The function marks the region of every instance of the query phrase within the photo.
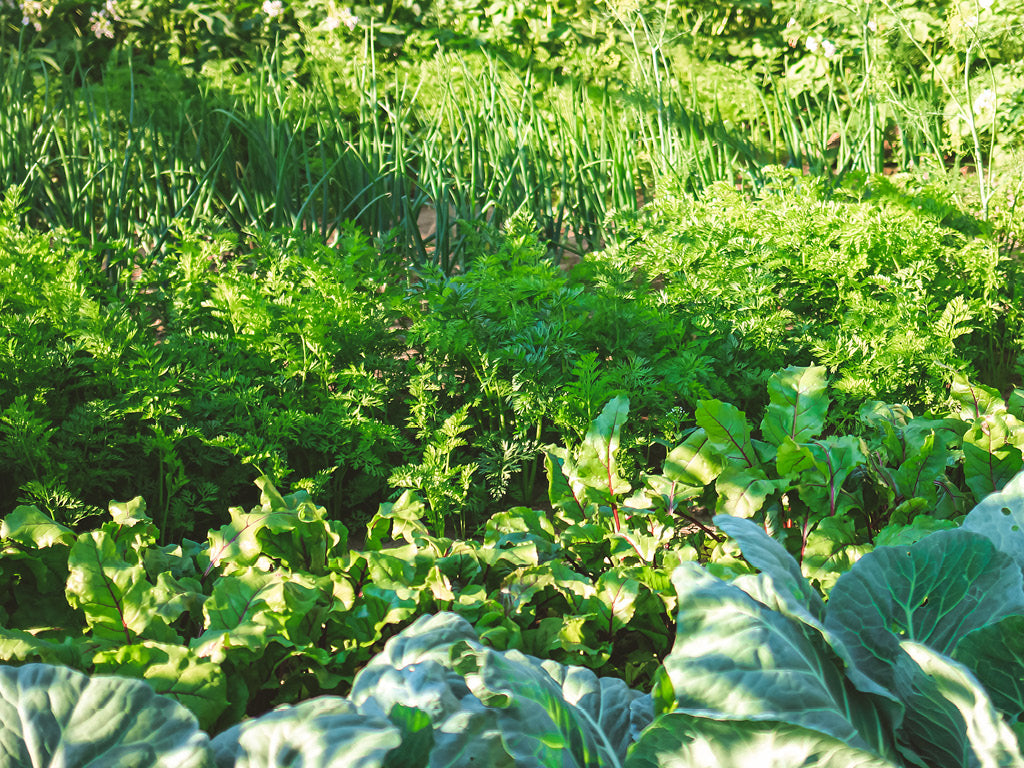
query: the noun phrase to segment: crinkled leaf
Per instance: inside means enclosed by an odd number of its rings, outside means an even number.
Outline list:
[[[1024,585],[1020,568],[982,536],[962,530],[936,532],[909,547],[880,547],[860,559],[836,584],[831,594],[825,626],[845,643],[859,669],[884,687],[891,682],[894,662],[902,655],[899,644],[903,640],[919,642],[947,655],[967,633],[1012,614],[1024,612]]]
[[[426,513],[426,508],[422,501],[410,490],[405,490],[396,502],[390,503],[382,503],[367,528],[365,549],[375,551],[380,550],[386,538],[413,543],[429,536],[429,532],[422,520]]]
[[[144,567],[133,557],[135,564],[124,560],[117,541],[107,530],[81,534],[71,549],[68,560],[69,572],[66,589],[69,604],[84,611],[88,626],[96,637],[122,644],[130,644],[141,637],[166,642],[181,642],[182,638],[168,623],[162,612],[162,601],[166,596],[166,590],[157,591],[148,580]]]
[[[206,628],[202,635],[190,642],[197,654],[218,663],[223,662],[229,652],[240,663],[257,659],[272,638],[281,637],[298,646],[319,639],[322,621],[327,609],[325,591],[306,577],[279,571],[268,573],[249,568],[218,578],[210,596],[203,606]]]
[[[327,560],[344,549],[347,542],[347,533],[342,526],[327,524],[325,508],[314,506],[304,490],[283,498],[266,478],[260,478],[257,482],[262,491],[261,506],[248,513],[237,507],[229,510],[231,522],[216,531],[210,531],[207,574],[220,565],[228,570],[254,565],[262,555],[277,560],[287,567],[319,575],[325,573]]]
[[[871,753],[849,745],[836,738],[811,729],[783,722],[742,720],[722,721],[693,716],[678,712],[662,715],[642,735],[632,749],[625,764],[627,768],[782,768],[899,768],[900,762],[891,762]]]
[[[693,715],[722,719],[784,722],[817,730],[858,748],[881,752],[885,751],[885,731],[879,710],[870,698],[856,690],[843,674],[842,664],[819,632],[805,624],[795,622],[757,602],[741,590],[714,577],[696,564],[683,564],[673,572],[673,582],[680,600],[675,645],[663,664],[674,689],[677,709]]]
[[[106,676],[89,677],[71,669],[40,664],[31,664],[20,667],[0,667],[0,764],[7,766],[85,768],[97,766],[145,768],[210,768],[213,764],[208,738],[199,728],[193,715],[172,699],[157,695],[151,687],[140,681]]]
[[[211,743],[219,768],[382,768],[389,765],[388,754],[402,745],[401,730],[385,718],[360,714],[351,702],[337,697],[325,696],[308,700],[296,706],[282,706],[258,718],[240,723],[218,735]]]
[[[771,376],[768,384],[769,402],[761,423],[763,439],[780,446],[785,436],[798,443],[805,442],[819,435],[822,430],[829,403],[824,367],[817,366],[805,367],[791,366]]]
[[[85,649],[71,637],[64,637],[61,641],[47,639],[18,629],[0,627],[0,662],[5,664],[14,663],[38,662],[80,668],[85,664]]]
[[[596,610],[601,628],[611,634],[623,629],[633,618],[640,589],[639,582],[615,570],[608,570],[600,576],[595,586]]]
[[[157,693],[166,695],[188,708],[197,718],[202,728],[209,730],[228,706],[226,677],[220,666],[200,657],[184,646],[146,641],[95,653],[92,659],[96,672],[145,680]]]

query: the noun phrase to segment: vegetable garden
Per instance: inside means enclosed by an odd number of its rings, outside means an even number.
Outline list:
[[[1024,766],[1024,310],[1019,197],[1024,186],[1024,6],[993,0],[825,3],[387,1],[384,5],[313,0],[247,2],[6,0],[0,11],[0,766],[821,766]]]

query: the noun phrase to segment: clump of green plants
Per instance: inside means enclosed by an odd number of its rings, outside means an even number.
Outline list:
[[[819,363],[828,367],[843,404],[836,416],[849,419],[864,399],[877,399],[925,407],[942,405],[954,370],[1006,388],[1019,379],[1018,362],[1024,342],[1019,333],[1021,276],[1016,259],[1007,256],[978,220],[954,215],[956,208],[942,205],[942,191],[907,178],[870,177],[835,191],[799,174],[782,172],[753,198],[720,184],[694,198],[663,194],[636,217],[623,217],[617,242],[594,263],[634,270],[640,279],[663,284],[663,305],[677,313],[727,325],[748,364],[767,371],[789,364]],[[727,382],[733,373],[726,367],[718,372]]]

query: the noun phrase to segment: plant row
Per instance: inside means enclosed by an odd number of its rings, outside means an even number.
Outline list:
[[[450,276],[431,266],[411,271],[350,225],[331,247],[313,237],[279,230],[242,239],[214,228],[180,226],[162,259],[140,262],[130,247],[91,248],[67,230],[41,235],[19,227],[16,195],[9,195],[0,224],[0,322],[6,342],[0,348],[0,514],[29,503],[69,526],[117,498],[144,497],[165,541],[204,536],[230,506],[253,504],[252,480],[265,475],[285,492],[306,489],[336,518],[355,530],[406,488],[421,495],[435,533],[472,530],[494,511],[543,499],[543,447],[578,443],[607,401],[628,394],[632,411],[619,460],[627,479],[658,471],[667,452],[691,433],[699,400],[718,399],[753,415],[763,412],[768,377],[789,365],[826,364],[834,390],[826,428],[859,437],[870,431],[857,416],[865,400],[905,403],[915,412],[949,413],[954,371],[1010,394],[1021,378],[1021,276],[1015,259],[936,187],[874,176],[837,194],[784,175],[754,200],[716,186],[694,200],[665,196],[641,215],[617,217],[614,243],[567,270],[554,266],[524,217],[477,234],[474,269]]]
[[[96,655],[108,659],[107,670],[134,676],[143,670],[150,685],[123,677],[92,676],[43,662],[0,667],[0,708],[5,758],[17,766],[58,759],[73,768],[103,756],[109,763],[142,766],[248,766],[277,762],[379,766],[654,766],[747,765],[752,754],[764,765],[869,766],[1024,766],[1017,733],[1024,708],[1021,625],[1024,620],[1024,584],[1022,580],[1024,472],[971,510],[960,529],[930,533],[913,545],[878,546],[841,575],[825,602],[786,549],[751,521],[720,514],[713,522],[735,542],[750,572],[721,579],[697,563],[680,563],[671,573],[672,588],[661,593],[675,621],[674,642],[647,692],[583,668],[494,647],[455,612],[421,617],[396,636],[357,673],[349,696],[323,695],[240,722],[210,738],[180,701],[207,715],[217,696],[214,671],[223,655],[243,655],[268,634],[309,628],[310,610],[290,571],[267,562],[239,569],[240,557],[262,533],[270,551],[285,541],[279,521],[222,542],[211,536],[207,571],[265,585],[238,599],[235,611],[214,593],[203,606],[212,623],[260,612],[291,594],[291,604],[265,614],[256,631],[211,627],[196,646],[199,666],[213,667],[204,676],[174,663],[140,664],[133,658],[160,646],[149,639]],[[112,508],[113,524],[92,537],[92,544],[144,534],[149,522],[129,505]],[[151,604],[122,614],[118,635],[149,619],[155,629],[181,606],[166,594],[158,607]],[[634,595],[619,582],[597,597],[612,620],[631,614]],[[141,564],[112,570],[106,582],[112,595]],[[52,653],[46,642],[24,632],[28,656]],[[68,590],[80,592],[94,556],[71,575]],[[61,536],[49,523],[33,529],[44,536]],[[291,582],[290,591],[270,582],[276,576]],[[80,537],[71,554],[93,546]],[[95,619],[96,604],[87,599],[82,606]]]

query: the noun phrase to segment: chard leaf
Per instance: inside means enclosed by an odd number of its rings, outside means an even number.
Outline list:
[[[401,539],[409,543],[414,543],[429,536],[429,532],[422,520],[426,513],[425,505],[411,490],[405,490],[396,502],[381,504],[376,514],[367,527],[365,549],[379,552],[386,537],[397,540]]]
[[[736,517],[749,518],[756,514],[764,505],[767,498],[779,489],[780,481],[770,480],[761,468],[742,468],[736,465],[730,465],[717,477],[716,488],[718,495],[715,511],[720,514],[725,513]]]
[[[618,396],[607,403],[600,414],[591,424],[574,466],[566,462],[565,468],[572,470],[568,476],[578,498],[583,488],[595,489],[612,497],[629,492],[631,485],[618,474],[616,455],[619,446],[621,429],[627,418],[629,410],[629,399],[623,396]]]
[[[805,368],[791,366],[771,376],[768,385],[769,401],[761,426],[763,438],[777,446],[787,437],[797,443],[806,442],[820,434],[829,405],[824,367],[814,366]]]
[[[1006,406],[996,389],[982,385],[972,384],[962,373],[954,373],[950,388],[950,395],[962,406],[961,419],[965,421],[971,421],[989,415],[1006,411]]]
[[[722,471],[724,467],[723,458],[712,445],[706,431],[702,428],[698,428],[689,435],[685,441],[669,452],[664,463],[663,470],[665,477],[688,488],[702,488],[712,482]]]
[[[891,476],[896,488],[897,493],[905,499],[922,498],[934,505],[937,497],[936,483],[941,479],[945,479],[946,467],[950,454],[941,440],[933,432],[925,436],[921,444],[900,466]]]
[[[709,719],[679,712],[661,715],[640,737],[630,750],[625,768],[758,768],[899,768],[901,763],[891,762],[869,752],[849,745],[838,739],[815,730],[785,722]]]
[[[899,646],[906,655],[897,666],[895,685],[898,691],[904,690],[910,716],[905,730],[911,738],[910,745],[915,751],[936,765],[960,765],[984,768],[1024,768],[1024,764],[1016,736],[996,710],[987,694],[967,668],[926,645],[904,640]],[[916,664],[916,669],[903,671],[910,659]]]
[[[713,399],[699,401],[694,415],[699,426],[703,428],[708,437],[709,445],[712,449],[723,456],[728,464],[740,468],[754,468],[759,466],[760,461],[750,436],[751,432],[745,414],[733,405]]]
[[[320,639],[322,621],[326,612],[323,591],[308,578],[279,571],[267,573],[249,567],[218,579],[209,598],[203,605],[206,628],[202,635],[191,642],[191,646],[199,656],[208,657],[216,663],[222,663],[229,653],[242,664],[258,659],[272,639],[283,638],[296,645],[303,645]]]
[[[102,676],[90,678],[74,670],[42,664],[30,664],[17,668],[0,666],[0,764],[7,766],[59,766],[65,768],[92,768],[99,765],[122,768],[212,768],[213,760],[206,734],[199,730],[194,716],[175,701],[155,693],[151,687],[141,681]]]
[[[131,644],[141,637],[166,642],[182,642],[180,635],[170,627],[162,613],[163,592],[158,592],[148,580],[140,557],[135,557],[130,549],[127,555],[136,562],[125,561],[122,548],[112,534],[105,529],[81,535],[71,549],[68,560],[69,572],[66,589],[69,604],[82,610],[95,637],[121,644]]]
[[[347,534],[343,526],[329,525],[326,520],[326,510],[315,506],[304,491],[283,498],[266,478],[260,478],[257,482],[261,489],[261,506],[248,513],[237,507],[229,509],[231,521],[220,529],[209,533],[209,563],[203,576],[222,565],[226,571],[254,565],[261,556],[273,558],[289,568],[318,575],[325,574],[327,559],[344,548],[347,542]]]
[[[625,627],[632,620],[640,590],[639,582],[614,570],[609,570],[602,574],[595,586],[595,595],[597,606],[598,621],[602,629],[612,635]]]
[[[939,531],[908,547],[880,547],[862,557],[849,571],[841,576],[831,592],[825,626],[845,644],[858,668],[883,687],[891,684],[894,663],[902,656],[900,641],[916,641],[948,655],[969,632],[1013,614],[1024,612],[1024,585],[1020,568],[982,536],[962,530]]]
[[[842,486],[851,473],[867,461],[861,440],[853,436],[833,437],[798,445],[788,438],[784,439],[777,456],[777,469],[782,478],[799,473],[799,482],[791,484],[797,487],[801,500],[814,511],[816,518],[840,514],[848,510],[854,503],[850,497],[843,493]]]
[[[74,531],[58,523],[34,506],[19,506],[5,516],[0,526],[0,539],[13,541],[29,549],[42,549],[60,545],[68,547],[74,544],[76,537]]]
[[[858,748],[883,754],[887,748],[881,714],[870,697],[856,690],[843,674],[842,663],[825,641],[821,633],[806,624],[797,623],[759,603],[738,588],[713,577],[697,564],[683,564],[674,571],[672,579],[680,599],[675,646],[663,664],[674,691],[676,710],[711,719],[783,722],[815,730]]]
[[[1021,450],[1013,441],[1024,435],[1024,426],[1013,417],[997,413],[979,419],[963,436],[964,468],[965,481],[979,502],[987,495],[1001,490],[1012,477],[1021,471],[1024,461]]]
[[[962,528],[985,536],[991,540],[999,550],[1013,557],[1021,568],[1024,569],[1024,471],[1017,473],[999,492],[988,495],[969,512],[963,522]]]
[[[1010,722],[1019,722],[1024,714],[1024,615],[1012,615],[967,634],[957,645],[952,658],[962,664],[975,675],[991,697],[994,703],[1007,717]]]
[[[226,677],[220,666],[201,658],[184,646],[145,641],[96,653],[92,660],[96,672],[144,680],[158,693],[168,696],[189,709],[199,720],[200,727],[209,730],[228,706]]]
[[[258,718],[240,723],[218,735],[211,743],[218,768],[362,768],[383,768],[392,764],[388,755],[402,746],[402,734],[400,729],[385,718],[360,714],[351,702],[337,697],[325,696],[308,700],[296,706],[282,706]],[[421,760],[406,764],[426,766],[425,753]]]
[[[61,641],[51,640],[17,629],[0,627],[0,663],[12,663],[39,662],[76,668],[81,668],[85,662],[84,657],[84,648],[71,637],[64,637]]]
[[[763,528],[749,520],[719,514],[713,520],[714,524],[738,544],[746,561],[771,578],[777,589],[784,595],[789,596],[818,621],[823,620],[825,607],[821,596],[805,579],[797,562],[779,542],[767,535]]]

